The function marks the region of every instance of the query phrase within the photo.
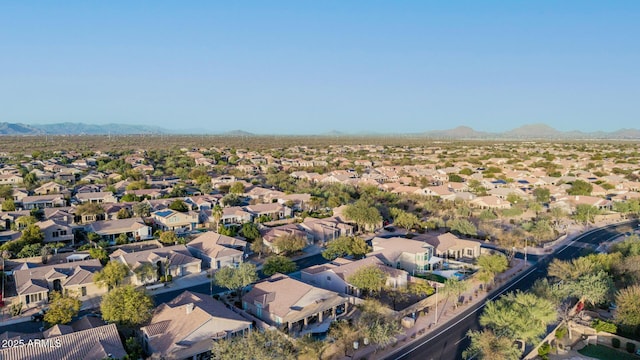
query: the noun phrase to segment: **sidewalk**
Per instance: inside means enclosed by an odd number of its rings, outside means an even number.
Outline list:
[[[469,291],[462,294],[461,299],[465,299],[462,304],[455,308],[452,300],[444,299],[439,299],[438,305],[437,322],[435,309],[430,309],[428,313],[424,315],[417,313],[416,316],[415,325],[411,328],[407,329],[401,334],[397,336],[398,341],[395,346],[390,346],[386,348],[377,349],[377,345],[373,344],[361,348],[355,352],[351,358],[358,359],[365,357],[373,359],[380,359],[393,356],[393,355],[402,351],[402,348],[398,348],[398,344],[404,347],[415,341],[430,334],[441,331],[451,325],[449,321],[467,308],[481,302],[483,302],[501,289],[501,285],[508,280],[512,279],[518,273],[530,267],[531,263],[525,264],[523,259],[514,259],[514,265],[503,273],[497,276],[494,289],[488,293],[481,289],[478,281],[472,279],[472,285]]]
[[[488,293],[481,289],[479,282],[472,278],[472,287],[461,296],[463,304],[455,308],[451,300],[439,299],[438,305],[437,324],[435,309],[433,308],[426,314],[416,313],[415,325],[397,336],[397,344],[384,348],[378,349],[376,344],[361,347],[348,357],[337,357],[341,359],[358,359],[362,358],[379,359],[390,357],[402,352],[403,348],[416,341],[428,335],[443,331],[451,325],[449,322],[461,312],[474,305],[494,298],[502,289],[505,283],[532,266],[531,262],[525,263],[523,259],[512,259],[512,267],[496,277],[494,288]],[[607,224],[599,224],[587,229],[581,226],[576,227],[561,240],[546,249],[542,249],[541,255],[549,254],[571,242],[577,237],[592,229]],[[535,248],[528,248],[528,253],[534,253],[529,251]]]

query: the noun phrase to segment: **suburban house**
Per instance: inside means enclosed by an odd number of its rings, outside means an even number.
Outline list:
[[[251,290],[242,297],[243,309],[260,319],[273,326],[288,328],[290,335],[299,333],[309,326],[322,324],[326,329],[337,316],[346,312],[349,300],[347,297],[335,292],[316,287],[282,274],[276,274],[251,286]]]
[[[29,360],[33,359],[46,360],[96,359],[121,359],[127,356],[115,324],[109,324],[76,331],[70,326],[60,325],[53,327],[54,331],[47,331],[44,339],[39,339],[39,343],[33,342],[34,346],[27,346],[28,340],[24,339],[25,346],[12,346],[0,348],[0,359]]]
[[[200,235],[186,245],[190,253],[195,257],[202,260],[204,266],[209,268],[215,270],[225,267],[236,267],[239,263],[243,262],[247,247],[247,242],[242,240],[212,232],[207,232]]]
[[[170,230],[174,231],[178,229],[194,230],[198,223],[198,213],[192,212],[186,212],[184,213],[169,209],[164,209],[151,213],[151,216],[159,227],[164,231]]]
[[[268,217],[272,220],[279,220],[292,215],[292,212],[290,208],[284,205],[277,203],[271,203],[269,204],[259,204],[247,206],[245,207],[246,211],[252,214],[254,218],[258,218],[262,216]]]
[[[251,331],[252,323],[228,308],[221,302],[207,295],[186,291],[168,303],[164,303],[155,309],[150,324],[141,328],[142,337],[145,351],[150,354],[150,359],[199,359],[210,358],[212,341],[220,339],[229,339],[235,336],[241,336]]]
[[[95,259],[37,267],[31,267],[27,264],[23,265],[21,269],[14,270],[14,276],[18,299],[18,302],[22,302],[28,307],[35,307],[43,304],[47,302],[51,291],[73,291],[78,295],[80,300],[85,301],[103,295],[107,290],[100,287],[92,281],[94,274],[101,270],[102,266],[99,260]]]
[[[22,184],[23,180],[22,176],[14,174],[4,174],[0,175],[0,185],[11,185]]]
[[[126,236],[128,240],[132,240],[136,241],[152,239],[153,235],[151,226],[146,225],[142,218],[130,218],[128,219],[120,219],[104,221],[97,221],[90,224],[86,227],[88,232],[93,232],[101,236],[105,240],[111,243],[115,243],[116,239],[122,234]]]
[[[79,203],[96,203],[100,204],[105,203],[115,203],[119,202],[111,192],[84,192],[82,193],[77,193],[73,198]]]
[[[277,239],[283,236],[289,236],[304,239],[307,245],[313,245],[313,237],[309,235],[304,231],[300,229],[297,224],[289,224],[271,228],[267,228],[261,231],[261,235],[262,239],[264,245],[276,254],[280,253],[280,251],[275,244]]]
[[[290,203],[292,209],[299,210],[299,211],[305,209],[311,198],[311,194],[287,194],[289,195],[279,196],[276,198],[278,203],[286,205]]]
[[[241,207],[224,207],[223,210],[222,216],[220,220],[220,224],[227,225],[237,224],[237,225],[252,221],[252,214]],[[208,220],[212,223],[216,222],[212,217]]]
[[[110,255],[111,260],[119,261],[127,265],[132,272],[131,277],[131,282],[136,285],[141,285],[147,282],[146,279],[139,279],[135,270],[146,263],[151,264],[155,269],[158,276],[170,275],[174,277],[180,277],[191,274],[196,274],[201,272],[201,260],[191,256],[185,245],[176,245],[161,248],[146,250],[128,253],[120,248]]]
[[[313,237],[314,242],[323,244],[342,236],[353,236],[353,226],[342,221],[337,217],[332,217],[321,219],[307,217],[299,224],[302,229]]]
[[[10,230],[2,230],[4,231],[0,231],[0,244],[1,244],[5,242],[15,240],[21,237],[21,233],[20,231]]]
[[[429,234],[415,236],[414,240],[423,241],[432,246],[435,250],[434,255],[441,258],[458,260],[463,258],[470,259],[477,258],[480,254],[480,243],[476,241],[461,239],[448,231],[447,233],[435,235]]]
[[[433,246],[423,241],[409,239],[397,237],[389,238],[382,238],[376,237],[371,240],[373,249],[372,253],[368,254],[369,257],[374,256],[378,257],[387,265],[398,269],[402,269],[410,273],[432,270],[438,266],[443,259],[435,256],[435,250]]]
[[[74,235],[72,227],[65,222],[57,219],[49,219],[49,220],[38,222],[35,225],[39,227],[42,231],[44,236],[43,242],[47,243],[64,242],[74,242]]]
[[[362,268],[370,266],[375,266],[387,274],[386,286],[395,288],[400,287],[406,287],[409,279],[409,275],[406,271],[388,266],[377,257],[368,257],[363,259],[353,261],[345,259],[337,259],[334,262],[325,264],[312,266],[305,269],[301,270],[301,279],[309,284],[340,293],[357,296],[361,295],[361,290],[350,284],[349,279],[356,271]]]
[[[602,198],[590,196],[565,196],[554,199],[550,206],[551,207],[560,207],[569,212],[570,213],[574,213],[578,205],[588,205],[597,208],[601,210],[611,210],[613,205],[612,201]]]
[[[57,183],[53,182],[48,182],[36,188],[32,191],[36,195],[43,195],[54,194],[67,193],[68,191],[67,187]]]
[[[41,209],[46,208],[61,207],[66,205],[66,201],[62,194],[52,194],[48,195],[27,196],[22,199],[22,207],[26,210],[30,210],[35,208],[39,208]]]
[[[511,204],[509,201],[505,200],[493,195],[484,196],[478,197],[470,201],[470,205],[478,208],[485,209],[507,209],[511,208]]]

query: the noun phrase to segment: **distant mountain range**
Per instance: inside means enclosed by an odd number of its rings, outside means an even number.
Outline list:
[[[559,131],[545,124],[529,124],[504,132],[496,133],[477,131],[469,127],[462,126],[447,130],[435,131],[430,131],[419,134],[428,138],[441,139],[475,139],[480,140],[484,139],[525,140],[545,139],[546,140],[575,140],[598,139],[621,140],[635,140],[640,139],[640,130],[636,129],[622,129],[612,132],[605,132],[601,131],[595,132],[569,131]]]
[[[343,136],[400,136],[423,137],[433,139],[460,140],[490,140],[494,139],[509,140],[584,140],[592,139],[597,140],[640,140],[640,129],[622,129],[612,132],[605,132],[559,131],[545,124],[529,124],[504,132],[482,132],[466,126],[462,126],[446,130],[438,130],[408,134],[387,134],[368,132],[351,134],[335,130],[316,136],[338,137]],[[0,126],[0,135],[104,135],[109,134],[116,135],[139,134],[189,134],[187,130],[177,131],[154,126],[119,124],[111,124],[99,125],[80,123],[64,123],[33,125],[2,122]],[[243,130],[235,130],[215,135],[241,137],[260,136]],[[192,133],[205,134],[215,134],[204,130],[199,130]]]
[[[8,123],[4,122],[0,124],[0,135],[91,135],[112,134],[116,135],[133,134],[167,134],[173,131],[153,126],[120,124],[109,124],[99,125],[80,123],[72,123],[68,122],[62,123],[34,125],[30,125],[18,123]]]

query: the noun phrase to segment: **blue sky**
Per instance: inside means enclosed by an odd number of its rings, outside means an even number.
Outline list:
[[[347,132],[412,133],[464,125],[486,131],[502,131],[533,123],[545,123],[560,130],[607,131],[640,126],[638,105],[640,97],[640,1],[274,1],[122,1],[0,2],[0,121],[33,124],[64,122],[147,124],[173,129],[204,129],[215,133],[237,129],[259,133],[313,134],[335,130]]]

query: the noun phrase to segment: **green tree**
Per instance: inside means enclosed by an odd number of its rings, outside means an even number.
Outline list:
[[[0,185],[0,198],[5,199],[13,199],[13,189],[11,185]]]
[[[333,322],[330,327],[329,332],[329,338],[335,339],[335,343],[338,347],[344,354],[344,356],[347,356],[347,351],[352,348],[353,342],[358,339],[359,334],[357,330],[349,324],[349,322],[345,320],[339,320]]]
[[[407,212],[399,209],[391,209],[394,216],[394,224],[399,227],[409,230],[414,229],[412,228],[420,227],[421,222],[416,215]]]
[[[258,254],[258,257],[261,258],[264,252],[267,250],[262,238],[256,238],[251,244],[251,251]]]
[[[169,209],[179,212],[186,212],[190,211],[188,206],[184,201],[180,199],[176,199],[169,205]]]
[[[300,251],[306,247],[307,243],[305,239],[301,237],[287,234],[277,237],[273,242],[274,247],[276,248],[278,253],[286,255],[294,253]]]
[[[103,298],[100,307],[103,319],[109,322],[116,322],[123,325],[130,326],[138,326],[146,322],[151,318],[153,307],[153,301],[150,296],[142,291],[136,289],[131,285],[125,285],[108,292]]]
[[[12,198],[8,198],[10,199],[5,199],[2,203],[2,211],[15,211],[16,209],[14,201]]]
[[[447,222],[447,226],[450,228],[451,232],[462,235],[473,236],[477,236],[477,229],[475,225],[468,220],[464,219],[452,219]]]
[[[218,229],[220,226],[220,221],[223,215],[223,209],[219,204],[215,204],[213,208],[212,209],[212,216],[215,222],[216,229]]]
[[[320,360],[324,359],[323,355],[330,345],[330,343],[315,338],[310,334],[308,334],[298,339],[297,346],[301,354],[302,354],[314,359]]]
[[[174,231],[165,231],[160,234],[159,239],[160,242],[166,245],[174,245],[178,242],[178,238]]]
[[[114,260],[107,263],[101,271],[97,272],[94,276],[94,281],[101,287],[107,287],[108,289],[112,289],[120,285],[129,273],[129,268],[124,264],[119,261]]]
[[[240,232],[247,240],[252,241],[253,241],[259,237],[260,237],[260,232],[257,225],[254,223],[244,223],[241,228]]]
[[[229,192],[232,194],[237,194],[239,195],[244,193],[245,189],[245,188],[242,182],[234,182],[229,189]]]
[[[550,191],[548,188],[536,187],[533,191],[532,193],[538,203],[549,203],[550,199]]]
[[[557,314],[555,306],[550,300],[541,298],[532,293],[525,293],[517,291],[507,294],[494,301],[490,301],[486,304],[485,309],[480,318],[480,324],[490,329],[498,336],[504,336],[516,340],[521,340],[526,343],[533,344],[537,342],[542,335],[546,332],[547,326],[557,320]]]
[[[152,264],[148,262],[144,262],[137,266],[133,271],[137,278],[142,284],[146,284],[148,281],[152,281],[156,279],[158,273],[156,267]]]
[[[593,223],[596,215],[600,214],[602,212],[597,207],[591,206],[587,204],[578,204],[574,214],[574,218],[576,221],[584,223],[584,224]]]
[[[491,360],[495,359],[512,360],[517,360],[521,358],[522,352],[519,348],[514,345],[513,339],[502,336],[498,336],[492,331],[488,329],[485,329],[481,331],[470,330],[467,334],[471,342],[468,348],[464,351],[462,355],[464,359],[470,359]]]
[[[376,207],[370,206],[367,203],[360,201],[346,207],[343,214],[348,219],[354,222],[360,230],[369,231],[373,230],[382,223],[382,217],[379,211]]]
[[[297,349],[290,339],[283,334],[276,330],[267,330],[263,331],[255,330],[250,332],[247,336],[239,336],[228,339],[223,339],[214,341],[211,351],[213,360],[236,360],[243,359],[266,360],[274,359],[277,360],[291,360],[296,359]]]
[[[23,247],[22,248],[17,254],[18,259],[19,258],[27,258],[40,256],[42,251],[43,246],[39,244],[35,243],[37,244],[28,244]]]
[[[226,206],[238,206],[242,203],[242,199],[236,194],[226,194],[221,200],[222,203]]]
[[[326,259],[333,260],[339,257],[343,257],[348,255],[357,258],[363,258],[370,249],[366,242],[361,237],[350,237],[342,236],[334,240],[330,241],[327,245],[326,249],[322,252],[322,256]]]
[[[108,254],[106,250],[101,248],[93,248],[89,249],[89,254],[92,258],[100,260],[101,264],[106,264],[109,259],[109,258]]]
[[[99,215],[104,214],[104,210],[101,205],[97,203],[86,202],[77,206],[76,209],[75,214],[80,216],[85,215]]]
[[[151,210],[149,203],[145,202],[140,202],[133,205],[132,208],[134,212],[137,216],[142,216],[146,217],[150,216]]]
[[[385,285],[388,277],[386,273],[378,267],[374,265],[371,265],[362,267],[355,271],[352,275],[348,277],[347,282],[357,288],[368,293],[375,292],[379,292]]]
[[[409,293],[419,296],[428,296],[432,295],[435,291],[435,290],[428,282],[421,279],[417,279],[413,282],[409,283],[408,289]]]
[[[44,239],[44,235],[41,229],[35,224],[28,225],[22,232],[20,240],[27,244],[41,244]]]
[[[571,188],[566,192],[570,195],[580,195],[587,196],[591,195],[592,189],[593,191],[593,186],[589,183],[578,179],[573,182]]]
[[[636,327],[640,326],[640,285],[633,285],[617,292],[615,298],[615,302],[617,306],[615,317],[618,322],[625,325]]]
[[[132,217],[132,214],[128,208],[121,208],[117,213],[117,218],[120,219],[127,219]]]
[[[591,305],[603,304],[609,297],[613,288],[613,283],[611,277],[606,272],[601,270],[595,273],[590,273],[582,274],[576,279],[565,284],[570,292],[570,294]]]
[[[457,308],[459,304],[461,295],[470,288],[470,284],[467,280],[459,280],[456,278],[451,278],[444,281],[444,286],[441,291],[444,296],[448,299],[454,296],[454,307]]]
[[[255,265],[248,263],[241,263],[237,268],[225,267],[217,270],[214,276],[215,283],[220,286],[231,290],[235,290],[239,293],[241,293],[243,288],[252,283],[258,280],[257,271]]]
[[[66,324],[72,321],[73,317],[77,316],[81,307],[81,301],[76,297],[68,295],[69,294],[64,295],[57,291],[53,291],[50,296],[49,306],[49,310],[45,313],[44,320],[48,323],[53,325],[58,324]]]
[[[262,270],[265,275],[270,276],[276,273],[280,273],[287,274],[293,272],[297,269],[297,264],[287,257],[278,255],[274,255],[267,258],[264,263]]]
[[[505,255],[499,254],[484,254],[479,256],[477,260],[477,264],[481,269],[477,276],[483,283],[487,284],[493,282],[496,275],[505,271],[508,269],[508,260]]]
[[[360,307],[361,313],[355,325],[359,330],[360,335],[367,338],[373,343],[378,345],[378,347],[384,347],[391,344],[396,341],[396,335],[402,332],[398,320],[391,315],[390,309],[382,304],[378,300],[368,299]],[[397,302],[406,296],[406,291],[394,289],[395,294],[399,294],[399,298],[395,298]]]

